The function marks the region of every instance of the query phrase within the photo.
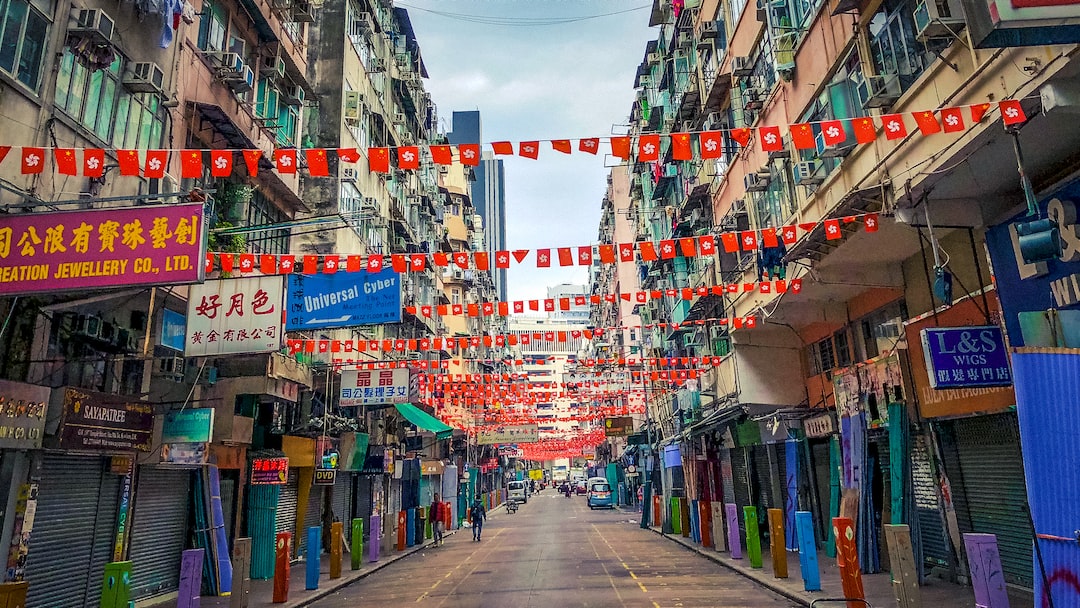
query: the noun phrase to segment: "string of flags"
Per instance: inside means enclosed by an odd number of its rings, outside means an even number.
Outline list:
[[[278,148],[269,160],[260,149],[119,149],[22,146],[20,150],[20,170],[23,175],[43,174],[49,157],[57,174],[101,178],[113,156],[121,176],[164,178],[172,155],[178,155],[182,178],[202,178],[208,168],[212,177],[231,177],[238,166],[244,166],[249,176],[256,176],[265,160],[280,174],[293,175],[305,168],[310,176],[330,177],[331,159],[350,164],[360,161],[361,153],[358,148]],[[909,133],[909,119],[914,121],[914,128],[924,136],[965,131],[970,124],[980,123],[994,105],[988,102],[930,110],[790,124],[786,128],[792,144],[799,150],[816,150],[815,136],[820,133],[826,146],[872,143],[882,132],[888,141],[906,138]],[[608,140],[611,154],[620,158],[648,162],[660,160],[662,138],[669,139],[672,160],[714,159],[722,156],[726,137],[746,149],[756,134],[761,151],[781,151],[786,146],[780,124],[755,127],[628,136],[592,137],[578,139],[577,151],[594,155],[599,152],[602,138]],[[488,146],[495,155],[515,155],[534,160],[539,158],[541,143],[549,143],[552,150],[565,154],[572,154],[573,144],[569,138],[518,142],[502,141],[480,144],[373,147],[366,150],[370,172],[387,173],[394,167],[400,170],[416,170],[428,159],[439,166],[457,162],[472,166],[480,164],[482,146]],[[996,103],[1005,126],[1026,122],[1027,117],[1019,101],[1010,99]],[[13,146],[0,146],[0,163],[9,153]]]

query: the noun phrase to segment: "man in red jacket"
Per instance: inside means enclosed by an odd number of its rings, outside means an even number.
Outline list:
[[[435,493],[433,497],[433,501],[429,511],[429,517],[432,522],[433,540],[433,546],[440,546],[443,544],[444,524],[444,510],[446,506],[442,501],[439,493]]]

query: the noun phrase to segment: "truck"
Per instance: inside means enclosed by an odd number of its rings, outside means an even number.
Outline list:
[[[551,471],[551,478],[553,483],[556,487],[565,481],[569,480],[570,461],[567,457],[560,459],[555,459],[552,464]]]

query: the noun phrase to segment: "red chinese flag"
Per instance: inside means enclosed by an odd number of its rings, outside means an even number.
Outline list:
[[[654,245],[651,241],[643,241],[638,243],[639,253],[642,261],[653,261],[657,259],[657,254]]]
[[[403,146],[397,148],[397,165],[399,169],[408,170],[414,170],[419,168],[419,148],[416,146]]]
[[[489,257],[487,252],[475,252],[473,255],[474,263],[476,268],[481,271],[489,271]]]
[[[681,252],[684,257],[694,257],[696,254],[695,239],[692,237],[684,237],[679,239],[679,244]]]
[[[151,178],[159,179],[164,177],[168,164],[168,150],[146,150],[146,159],[144,169],[144,177]]]
[[[391,254],[391,266],[395,272],[402,273],[408,272],[409,262],[404,254]]]
[[[351,273],[361,271],[363,267],[363,261],[361,255],[348,255],[346,259],[346,271]]]
[[[318,265],[318,257],[314,255],[305,255],[303,258],[302,274],[316,274]]]
[[[218,258],[220,265],[220,270],[225,273],[231,273],[234,268],[235,255],[228,253],[226,254],[219,254]]]
[[[784,146],[780,132],[779,127],[775,126],[763,126],[758,129],[760,141],[761,149],[766,152],[781,151]]]
[[[333,255],[324,257],[323,274],[335,274],[338,270],[340,262],[339,256]]]
[[[104,174],[105,158],[104,150],[95,148],[88,148],[83,150],[83,175],[87,177],[100,177]]]
[[[671,152],[673,160],[691,160],[694,158],[690,135],[687,133],[676,133],[671,135]]]
[[[872,118],[868,117],[863,117],[852,120],[852,125],[856,141],[860,144],[872,143],[876,138],[876,128]]]
[[[864,218],[864,226],[866,232],[877,232],[879,228],[879,217],[877,213],[869,213]]]
[[[658,160],[660,149],[660,136],[657,134],[647,134],[639,136],[638,141],[638,161],[643,161],[645,162]]]
[[[634,249],[632,243],[623,243],[618,246],[619,250],[619,258],[621,262],[634,262]]]
[[[495,264],[496,268],[504,269],[509,268],[510,264],[510,255],[509,251],[503,250],[496,252]]]
[[[68,148],[57,148],[53,150],[56,169],[59,174],[71,176],[77,175],[78,167],[74,149]]]
[[[775,228],[766,228],[761,231],[761,242],[763,247],[768,248],[774,248],[779,246],[779,242],[777,236],[777,232]]]
[[[519,142],[519,156],[531,159],[537,159],[539,151],[539,141],[530,141],[528,142]]]
[[[273,255],[264,254],[260,256],[260,270],[263,274],[272,275],[277,273],[277,258]]]
[[[574,257],[571,248],[557,248],[560,266],[569,266],[573,265],[574,261]]]
[[[210,167],[211,175],[215,177],[228,177],[232,174],[233,156],[233,152],[229,150],[212,150],[210,153]]]
[[[254,177],[258,175],[259,165],[263,155],[262,151],[257,149],[251,150],[246,149],[242,151],[245,163],[249,176]]]
[[[966,129],[962,113],[962,108],[955,107],[945,108],[941,110],[942,123],[944,132],[949,133],[962,131]]]
[[[135,150],[117,150],[117,161],[119,166],[120,174],[124,176],[136,176],[140,175],[140,165],[138,152]]]
[[[550,263],[551,259],[550,254],[550,249],[538,249],[536,257],[537,267],[550,267]]]
[[[580,151],[596,155],[599,148],[599,138],[587,138],[579,140],[579,151]]]
[[[527,256],[530,250],[525,250],[513,250],[512,254],[514,258],[518,263],[522,263]]]
[[[570,302],[569,298],[559,298],[559,309],[565,311],[570,309]]]
[[[941,131],[941,125],[938,120],[933,111],[926,110],[913,113],[913,116],[920,131],[924,136],[934,134]]]
[[[469,252],[453,252],[453,261],[455,265],[462,269],[469,269]]]
[[[700,133],[698,137],[701,159],[715,159],[722,157],[723,147],[723,134],[719,130]]]
[[[185,150],[181,152],[181,176],[184,178],[190,178],[197,179],[203,177],[204,168],[202,151],[198,150]]]
[[[979,123],[992,105],[988,103],[978,103],[970,106],[971,119],[972,123]]]
[[[497,303],[498,316],[508,316],[509,312],[509,306],[507,302],[501,301]]]
[[[423,254],[414,254],[410,256],[410,261],[409,268],[410,272],[422,272],[426,266],[426,256]]]
[[[432,254],[433,263],[437,266],[441,267],[445,267],[449,264],[449,260],[447,254],[443,252],[436,252]]]
[[[791,124],[789,131],[793,142],[796,148],[801,150],[814,149],[816,146],[814,134],[812,127],[808,123]]]
[[[337,155],[340,162],[349,163],[357,163],[360,157],[360,154],[357,148],[337,148]]]
[[[610,140],[612,155],[621,158],[626,159],[630,159],[630,138],[625,136],[612,136]]]
[[[615,262],[615,255],[614,246],[609,244],[603,244],[598,247],[600,262],[609,264]]]
[[[378,273],[382,271],[384,263],[384,256],[381,254],[373,253],[368,256],[366,267],[369,273]]]
[[[449,165],[453,163],[453,154],[451,146],[447,145],[436,145],[429,148],[434,163],[442,165]]]
[[[739,251],[739,236],[734,233],[722,233],[720,236],[724,251],[728,253],[733,253]]]
[[[465,165],[474,166],[479,166],[481,156],[479,144],[460,144],[458,147],[460,162]]]
[[[705,235],[698,238],[698,247],[701,255],[705,256],[712,255],[716,252],[715,247],[715,237],[712,235]]]
[[[842,121],[838,120],[824,121],[820,126],[824,144],[828,146],[835,146],[842,143],[846,140],[846,134],[843,127]]]
[[[832,240],[841,238],[842,236],[839,220],[835,219],[828,219],[830,220],[825,220],[824,225],[826,238]]]
[[[368,148],[369,169],[373,172],[388,173],[390,169],[389,156],[389,149],[384,147]]]
[[[552,140],[551,143],[552,148],[556,151],[566,154],[570,154],[572,151],[571,144],[570,140]]]
[[[737,142],[742,147],[747,147],[752,135],[752,129],[748,127],[743,127],[730,130],[730,134],[733,140]]]
[[[286,174],[295,174],[297,169],[297,156],[295,148],[287,149],[274,149],[274,156],[275,168],[279,173]]]
[[[894,140],[903,138],[907,136],[907,129],[902,115],[899,114],[883,115],[881,119],[883,129],[888,140]]]
[[[742,245],[743,251],[751,251],[756,250],[758,245],[757,232],[752,230],[740,232],[740,238]]]
[[[0,163],[4,160],[10,151],[12,146],[0,146]]]
[[[308,171],[311,176],[320,177],[325,177],[329,176],[329,169],[327,153],[325,149],[319,148],[314,149],[309,149],[305,150]]]
[[[1001,114],[1004,125],[1012,125],[1025,122],[1027,119],[1026,113],[1018,100],[1005,100],[998,103]]]
[[[663,259],[671,259],[675,257],[677,252],[674,240],[662,240],[660,243],[660,254]]]
[[[492,142],[491,146],[495,154],[500,155],[512,155],[514,152],[512,143],[508,141],[500,141],[498,142]]]

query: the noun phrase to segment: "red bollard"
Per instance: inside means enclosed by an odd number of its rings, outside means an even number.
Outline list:
[[[397,551],[403,551],[406,546],[407,520],[407,512],[403,510],[398,512],[397,545]]]
[[[652,510],[653,518],[653,525],[659,528],[662,524],[663,511],[662,513],[662,499],[660,495],[653,495],[653,502]]]
[[[702,547],[710,548],[713,547],[712,532],[712,514],[710,501],[698,500],[698,511],[699,533]]]
[[[275,568],[273,582],[273,590],[272,603],[284,603],[288,602],[290,572],[291,542],[291,532],[281,532],[276,535],[275,558]]]
[[[848,599],[866,600],[859,566],[857,546],[855,541],[856,535],[853,522],[850,518],[836,517],[833,520],[833,529],[836,540],[837,556],[837,561],[840,571],[844,597]],[[861,602],[848,602],[848,608],[860,608],[865,604]]]
[[[443,516],[444,527],[444,531],[448,531],[452,529],[451,527],[452,517],[451,507],[451,503],[447,501],[443,503],[444,507],[442,512]]]

